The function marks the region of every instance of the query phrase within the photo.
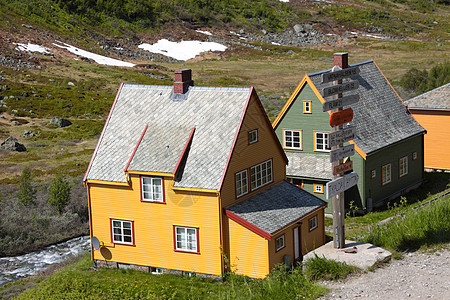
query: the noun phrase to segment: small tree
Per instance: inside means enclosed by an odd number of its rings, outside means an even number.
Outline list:
[[[27,206],[34,203],[36,191],[31,184],[33,179],[33,175],[30,169],[31,168],[25,167],[22,172],[20,179],[19,188],[19,190],[17,194],[17,197],[19,201],[22,205]]]
[[[52,181],[50,187],[50,191],[48,199],[48,203],[57,209],[59,213],[62,213],[70,199],[71,188],[68,182],[61,173],[58,173],[56,177]]]

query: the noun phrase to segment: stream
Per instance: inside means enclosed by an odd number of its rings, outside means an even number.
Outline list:
[[[37,274],[41,272],[51,265],[62,262],[64,260],[70,257],[89,250],[90,246],[89,236],[84,236],[76,238],[57,244],[49,246],[41,250],[29,253],[24,255],[12,257],[6,257],[0,258],[0,286],[5,284],[28,276]]]

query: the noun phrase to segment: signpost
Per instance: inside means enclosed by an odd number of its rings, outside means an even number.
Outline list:
[[[329,121],[331,126],[333,127],[342,125],[351,121],[352,121],[353,117],[353,110],[350,108],[343,110],[339,110],[335,112],[334,112],[330,115],[330,119]]]
[[[355,135],[355,128],[350,126],[344,129],[343,124],[350,122],[353,118],[353,110],[350,108],[343,110],[343,106],[355,103],[359,100],[359,95],[354,95],[343,97],[342,93],[352,91],[358,89],[359,85],[359,80],[352,80],[342,83],[342,80],[359,74],[359,67],[347,68],[348,53],[336,53],[334,59],[345,69],[341,69],[337,66],[333,67],[332,72],[322,74],[322,83],[334,82],[332,86],[323,88],[323,98],[335,96],[337,97],[323,104],[323,111],[333,111],[330,115],[330,125],[332,129],[329,135],[329,144],[331,148],[330,159],[332,164],[334,179],[326,184],[326,198],[332,198],[333,210],[333,239],[335,248],[345,248],[345,221],[344,192],[348,189],[357,184],[359,178],[357,173],[353,172],[349,174],[341,176],[344,173],[353,169],[353,162],[343,163],[343,158],[354,154],[354,145],[343,147],[344,142],[354,139]]]
[[[327,111],[356,103],[359,101],[360,97],[358,94],[353,94],[355,95],[351,95],[336,99],[327,101],[323,103],[323,112]]]
[[[353,162],[351,161],[349,161],[345,163],[334,167],[333,171],[333,175],[342,174],[348,171],[353,170]]]
[[[343,159],[346,157],[348,157],[353,156],[355,152],[354,145],[352,144],[330,151],[330,163]]]

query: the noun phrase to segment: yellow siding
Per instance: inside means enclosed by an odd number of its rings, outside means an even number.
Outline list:
[[[242,127],[239,133],[234,151],[231,158],[230,163],[224,181],[221,192],[222,200],[222,206],[226,208],[237,202],[239,202],[269,186],[279,182],[285,178],[286,163],[281,152],[277,146],[278,141],[272,133],[272,129],[269,123],[265,120],[264,113],[260,108],[254,95],[249,104],[247,112],[244,118]],[[251,167],[272,158],[273,179],[273,183],[267,186],[262,187],[246,195],[236,199],[235,190],[235,173]],[[248,131],[258,129],[258,142],[248,145]],[[248,170],[248,182],[250,185],[250,174]]]
[[[301,233],[302,247],[302,253],[303,255],[325,244],[324,218],[324,208],[321,208],[318,212],[309,215],[302,219]],[[309,232],[309,219],[315,216],[317,214],[317,228]]]
[[[110,218],[129,220],[134,221],[135,246],[121,245],[114,245],[114,247],[104,247],[102,251],[95,251],[94,255],[95,259],[164,268],[218,275],[222,275],[221,252],[220,248],[219,205],[217,195],[213,193],[178,191],[172,190],[173,180],[169,177],[164,177],[165,198],[166,204],[159,203],[141,202],[139,175],[130,175],[131,186],[127,187],[95,184],[88,184],[91,199],[92,219],[92,234],[98,237],[100,241],[111,244]],[[173,225],[176,225],[199,228],[199,246],[200,254],[174,252],[174,246]]]
[[[443,112],[435,113],[431,111],[419,111],[411,109],[412,114],[418,123],[427,130],[427,133],[424,137],[424,142],[425,146],[424,153],[425,157],[424,162],[424,166],[427,168],[450,170],[450,157],[447,152],[450,148],[450,130],[448,124],[450,124],[450,112]]]
[[[254,278],[263,278],[269,273],[268,258],[268,241],[264,238],[246,228],[232,220],[228,218],[229,230],[229,259],[231,268],[238,274],[242,274]]]

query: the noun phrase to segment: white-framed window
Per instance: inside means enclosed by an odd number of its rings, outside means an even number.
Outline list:
[[[236,197],[239,197],[248,193],[248,183],[247,170],[243,170],[243,171],[236,173],[235,178],[236,176]]]
[[[284,133],[284,147],[286,148],[293,149],[302,150],[302,131],[300,130],[286,130],[285,128]]]
[[[373,169],[371,172],[371,178],[373,178],[371,179],[376,178],[376,169]]]
[[[142,176],[141,179],[141,183],[142,201],[159,202],[164,202],[163,181],[163,179],[158,177],[154,177]]]
[[[276,252],[284,248],[285,246],[285,236],[283,233],[283,235],[277,238],[276,238],[275,242],[276,248]]]
[[[315,144],[314,142],[315,147],[315,151],[323,151],[327,152],[331,150],[330,146],[329,145],[329,133],[325,132],[320,132],[316,131],[314,132],[315,138]]]
[[[417,158],[417,152],[413,152],[412,157],[413,160],[416,160]]]
[[[248,132],[248,143],[251,144],[252,144],[258,141],[258,130],[256,129],[254,130],[252,130]]]
[[[251,189],[253,190],[272,182],[272,162],[273,161],[269,160],[254,166],[252,167],[251,168]]]
[[[318,227],[317,220],[317,216],[315,216],[309,219],[309,231],[311,231]]]
[[[175,251],[188,252],[198,253],[199,251],[198,228],[192,227],[174,226],[175,246]]]
[[[391,163],[387,164],[382,166],[382,185],[385,185],[391,182],[392,178],[391,173]]]
[[[314,189],[314,193],[324,193],[323,188],[323,184],[313,184]]]
[[[133,232],[134,230],[132,221],[115,219],[111,219],[112,241],[114,243],[132,245],[134,245],[134,236]]]
[[[304,100],[306,101],[303,101],[303,113],[312,113],[312,102],[308,100]]]
[[[399,161],[399,176],[402,177],[408,174],[408,156],[404,156],[406,157],[402,157]]]

